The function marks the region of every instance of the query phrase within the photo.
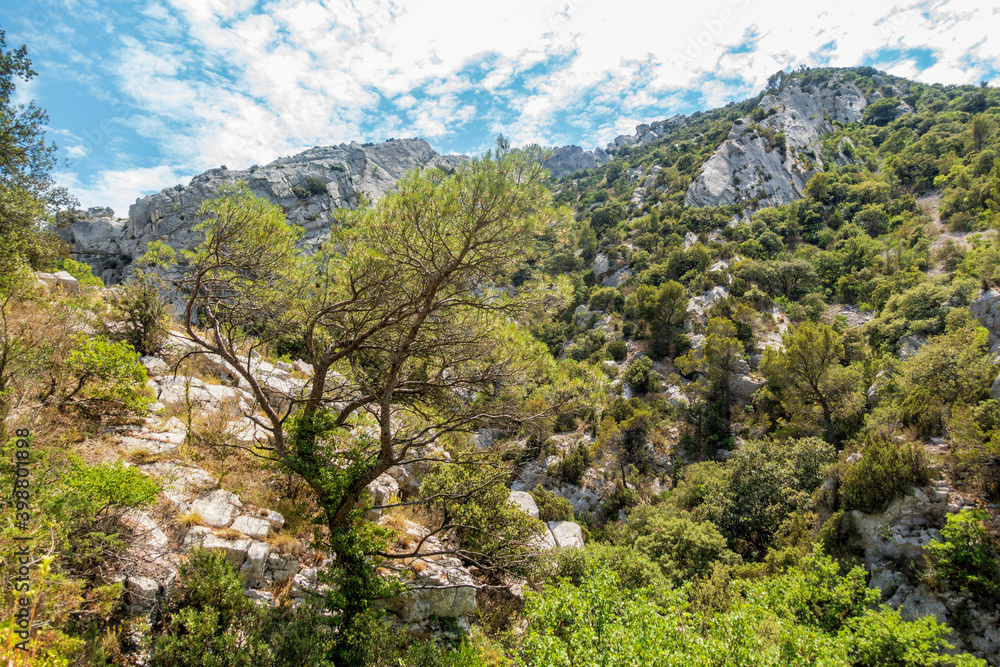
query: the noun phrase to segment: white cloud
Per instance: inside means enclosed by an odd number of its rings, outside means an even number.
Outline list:
[[[16,105],[26,105],[35,100],[39,92],[38,79],[34,78],[27,81],[20,79],[15,79],[15,88],[11,100]]]
[[[442,143],[473,121],[503,131],[516,143],[554,143],[566,129],[578,132],[572,140],[587,147],[602,144],[637,124],[672,114],[689,90],[696,90],[705,106],[719,106],[760,88],[777,69],[828,62],[838,67],[873,62],[884,49],[898,49],[903,57],[878,64],[889,71],[925,81],[968,83],[990,75],[987,65],[1000,61],[1000,13],[979,0],[889,0],[885,2],[854,0],[819,5],[778,0],[719,0],[697,3],[650,3],[646,0],[508,0],[502,4],[454,0],[152,0],[140,10],[138,31],[114,33],[116,86],[131,99],[130,128],[157,143],[168,166],[142,171],[103,170],[88,192],[112,191],[110,178],[121,178],[120,190],[156,176],[156,169],[188,173],[225,163],[235,169],[318,144],[419,135]],[[923,70],[908,50],[929,48],[938,64]],[[99,17],[99,6],[87,0],[73,9]],[[73,27],[51,31],[66,41]]]
[[[190,180],[192,174],[183,172],[168,166],[156,166],[158,167],[121,170],[108,170],[100,172],[86,184],[80,182],[79,178],[70,172],[57,176],[58,183],[68,188],[80,201],[81,207],[110,206],[118,217],[127,217],[129,207],[140,195],[155,192],[172,185]]]

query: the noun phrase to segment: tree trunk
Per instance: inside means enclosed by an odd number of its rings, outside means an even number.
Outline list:
[[[827,401],[821,395],[819,400],[823,411],[824,419],[826,426],[826,437],[828,442],[836,447],[836,442],[833,429],[832,414]]]

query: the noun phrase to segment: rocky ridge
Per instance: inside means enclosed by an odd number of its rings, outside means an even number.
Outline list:
[[[765,95],[757,106],[766,114],[756,123],[751,115],[735,121],[727,138],[704,165],[700,174],[690,185],[686,193],[685,204],[693,207],[739,205],[760,208],[785,204],[800,198],[809,179],[823,169],[823,138],[835,130],[835,123],[859,123],[870,100],[852,83],[836,77],[814,87],[791,84],[772,94]],[[839,165],[850,163],[853,146],[847,147],[842,141],[833,160]],[[909,107],[897,111],[903,114]],[[872,101],[881,94],[872,95]]]
[[[246,181],[253,193],[281,206],[290,222],[302,227],[305,232],[300,243],[305,247],[314,246],[326,239],[339,209],[355,209],[361,196],[375,201],[389,191],[396,181],[415,168],[440,167],[452,170],[468,158],[458,155],[441,156],[423,139],[391,139],[381,144],[360,144],[356,142],[326,147],[315,147],[297,155],[277,159],[265,165],[242,170],[230,170],[225,166],[209,170],[191,179],[188,185],[178,185],[139,199],[130,207],[128,218],[117,218],[112,209],[98,207],[77,213],[76,219],[59,232],[70,245],[77,259],[88,263],[105,284],[115,284],[121,281],[134,260],[143,254],[149,242],[160,239],[177,250],[193,249],[201,238],[192,228],[201,220],[198,210],[203,202],[214,197],[222,185]]]

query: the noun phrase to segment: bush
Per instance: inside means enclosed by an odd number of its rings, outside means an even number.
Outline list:
[[[329,194],[328,186],[322,179],[313,176],[305,178],[306,188],[310,195],[314,195]]]
[[[947,517],[946,524],[941,530],[943,541],[933,541],[926,545],[925,551],[934,569],[944,581],[957,590],[966,590],[973,595],[995,599],[1000,598],[1000,559],[986,529],[989,515],[982,510],[965,510]]]
[[[607,497],[601,506],[601,510],[605,516],[612,517],[616,516],[620,510],[628,509],[637,505],[639,500],[637,491],[631,488],[627,488],[620,483],[618,483],[613,493]]]
[[[550,582],[555,582],[560,579],[569,579],[573,584],[578,585],[599,571],[607,569],[615,572],[618,576],[622,586],[628,589],[638,590],[651,586],[664,590],[670,589],[670,582],[662,574],[659,566],[632,545],[614,545],[605,543],[591,542],[580,548],[555,550],[550,553],[549,560],[543,568]]]
[[[111,311],[104,328],[105,334],[110,340],[127,342],[142,356],[156,355],[161,352],[167,338],[167,323],[169,319],[169,307],[162,298],[153,277],[145,274],[140,274],[130,281],[115,288],[109,295]]]
[[[290,607],[270,608],[257,606],[243,593],[244,579],[221,554],[197,548],[180,568],[179,583],[167,601],[159,632],[150,637],[151,667],[246,667],[263,664],[279,667],[290,667],[304,664],[324,667],[333,665],[326,657],[330,643],[322,617],[307,605],[294,609]]]
[[[609,353],[614,361],[621,362],[627,358],[628,350],[627,344],[621,340],[618,340],[608,343],[607,348],[608,353]]]
[[[78,461],[65,479],[66,485],[87,499],[94,514],[99,514],[109,507],[118,506],[126,508],[147,506],[153,503],[161,490],[160,484],[145,476],[133,467],[126,467],[122,461],[112,463],[102,463],[90,467]]]
[[[538,508],[540,520],[545,522],[554,521],[570,521],[574,519],[573,508],[569,500],[538,485],[535,489],[530,492]]]
[[[669,508],[644,505],[636,508],[629,516],[629,526],[636,532],[635,547],[660,566],[662,573],[676,585],[710,573],[715,563],[733,565],[741,563],[741,558],[727,548],[726,540],[713,523],[696,521],[686,514],[677,514]]]
[[[632,362],[627,368],[625,372],[625,380],[633,390],[639,393],[648,393],[656,391],[659,387],[659,376],[653,369],[653,361],[647,357],[640,357]]]
[[[925,453],[921,446],[910,443],[899,443],[885,439],[876,439],[865,448],[861,459],[846,469],[842,476],[841,491],[847,507],[867,513],[883,511],[893,500],[906,494],[911,487],[925,485],[929,478]]]
[[[590,458],[587,446],[583,444],[579,444],[570,452],[565,455],[562,460],[552,466],[549,473],[565,483],[574,485],[578,485],[590,464]]]
[[[81,334],[74,339],[74,347],[69,356],[67,366],[74,375],[75,387],[63,399],[62,403],[77,402],[87,410],[99,414],[143,413],[152,401],[143,394],[148,377],[145,369],[139,360],[139,355],[127,344],[120,342],[111,342],[102,338],[91,338]]]
[[[104,287],[103,281],[98,277],[94,275],[90,266],[86,264],[68,258],[63,261],[62,269],[77,279],[81,286],[86,287]]]

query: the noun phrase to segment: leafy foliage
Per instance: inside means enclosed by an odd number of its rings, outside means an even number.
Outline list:
[[[910,443],[901,443],[884,439],[875,439],[864,449],[862,458],[845,470],[841,479],[841,492],[848,507],[869,513],[881,511],[892,501],[908,492],[911,487],[925,485],[929,476],[925,456],[921,446]]]
[[[935,572],[957,590],[967,590],[974,595],[996,600],[1000,598],[1000,562],[995,545],[985,527],[990,516],[980,510],[965,510],[947,516],[946,525],[941,529],[942,541],[932,541],[926,545],[925,550]]]

